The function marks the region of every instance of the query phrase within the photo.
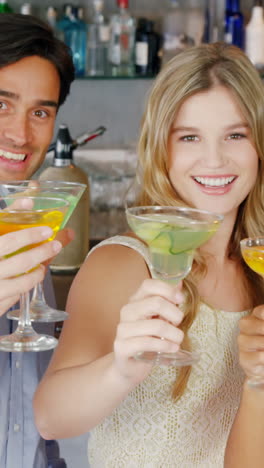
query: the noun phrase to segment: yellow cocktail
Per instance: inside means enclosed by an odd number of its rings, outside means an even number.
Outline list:
[[[247,238],[243,239],[240,243],[241,252],[244,260],[246,263],[253,271],[262,276],[264,276],[264,237],[255,237],[253,238]],[[264,386],[264,381],[263,376],[256,375],[251,377],[247,382],[249,386],[258,388],[263,390]]]
[[[6,258],[35,247],[54,238],[62,223],[69,206],[69,202],[62,199],[37,196],[26,196],[22,194],[20,198],[18,196],[15,201],[13,197],[0,197],[0,235],[6,234],[34,227],[47,226],[53,230],[53,234],[49,239],[39,243],[35,243],[11,253]],[[57,341],[54,337],[46,335],[38,335],[32,327],[29,314],[29,293],[22,293],[20,300],[21,305],[18,326],[14,333],[0,337],[0,351],[39,351],[51,349],[57,345]]]
[[[242,255],[244,260],[251,269],[257,273],[261,275],[264,275],[264,245],[254,245],[250,246],[247,246],[242,248]]]
[[[25,229],[29,227],[33,227],[48,226],[53,230],[53,235],[49,239],[37,244],[33,244],[20,250],[27,250],[43,243],[54,239],[63,221],[64,217],[63,211],[57,210],[52,210],[36,212],[22,211],[14,210],[16,211],[0,211],[0,235],[2,235],[13,232]],[[14,252],[13,255],[18,252]]]

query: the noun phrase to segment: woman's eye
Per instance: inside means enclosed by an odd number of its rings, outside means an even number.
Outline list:
[[[229,138],[229,139],[233,139],[236,140],[241,139],[246,137],[246,135],[241,133],[234,133],[230,135]]]
[[[187,135],[180,138],[181,141],[191,142],[199,140],[197,139],[199,138],[195,135]]]

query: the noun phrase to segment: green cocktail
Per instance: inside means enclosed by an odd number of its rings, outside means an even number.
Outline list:
[[[68,208],[60,228],[63,229],[66,225],[87,186],[83,184],[75,182],[39,180],[27,180],[23,181],[12,181],[4,182],[0,187],[0,195],[8,194],[9,197],[17,198],[23,196],[35,196],[41,193],[41,197],[55,197],[66,201]],[[30,317],[32,321],[45,322],[52,322],[63,321],[69,316],[65,311],[58,310],[49,306],[45,299],[42,284],[38,284],[34,289],[30,306]],[[13,310],[7,313],[8,319],[18,320],[19,314],[19,310]]]
[[[153,278],[175,283],[186,277],[191,270],[195,249],[205,243],[214,235],[224,217],[210,212],[182,207],[150,206],[143,207],[134,207],[126,209],[126,213],[128,224],[138,237],[148,245],[152,274]],[[198,358],[198,355],[184,350],[180,350],[176,353],[138,352],[134,358],[158,364],[182,366],[193,364]]]
[[[23,181],[12,181],[4,182],[1,186],[1,191],[0,195],[4,196],[7,195],[16,198],[21,195],[21,192],[24,192],[26,196],[30,196],[31,194],[36,195],[36,192],[41,191],[41,197],[55,197],[63,199],[69,203],[69,207],[61,228],[62,229],[65,227],[74,210],[87,186],[83,184],[75,182],[61,181],[35,180],[25,180]]]
[[[175,214],[169,213],[165,214],[160,212],[162,208],[160,206],[159,212],[154,212],[149,214],[147,209],[142,208],[140,213],[136,217],[132,209],[127,211],[127,215],[128,223],[137,236],[147,243],[149,249],[151,262],[153,267],[155,277],[168,281],[174,282],[183,278],[188,274],[191,269],[194,254],[194,250],[209,239],[217,230],[220,220],[218,219],[212,219],[210,223],[204,216],[199,213],[199,219],[191,220],[190,217],[185,216],[185,212]],[[206,213],[207,218],[209,213]]]

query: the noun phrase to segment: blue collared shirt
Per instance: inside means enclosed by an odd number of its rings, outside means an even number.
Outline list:
[[[32,401],[35,390],[47,366],[51,356],[52,351],[38,352],[19,352],[9,353],[0,351],[0,468],[47,468],[47,462],[45,441],[41,439],[34,423],[34,418],[32,405]],[[17,323],[8,319],[4,315],[0,317],[0,335],[10,334],[16,327]],[[50,274],[47,274],[44,282],[45,292],[49,305],[55,306],[55,299]],[[33,323],[34,327],[38,333],[54,334],[54,323]]]

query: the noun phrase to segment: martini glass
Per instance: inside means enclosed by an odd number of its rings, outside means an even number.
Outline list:
[[[138,237],[144,241],[148,246],[152,272],[153,277],[173,284],[177,284],[181,280],[186,277],[191,270],[195,249],[209,240],[216,232],[224,216],[206,211],[181,207],[159,206],[143,206],[139,207],[126,208],[126,213],[128,224]],[[154,362],[154,364],[184,366],[189,365],[198,360],[198,354],[181,349],[175,353],[147,352],[140,352],[136,354],[135,358],[141,360]]]
[[[35,196],[26,196],[23,192],[20,197],[16,197],[15,201],[13,197],[0,197],[0,235],[13,232],[32,227],[41,226],[49,226],[53,231],[53,235],[47,240],[49,241],[53,239],[59,229],[68,208],[69,202],[61,199],[55,198]],[[20,294],[20,312],[18,321],[18,325],[14,333],[0,337],[0,350],[9,352],[16,351],[42,351],[52,349],[57,345],[57,341],[54,337],[47,335],[38,335],[31,325],[29,310],[29,292]],[[37,244],[33,244],[16,252],[19,253],[29,249],[48,241],[45,241]],[[23,200],[23,208],[18,209],[19,200]],[[24,208],[26,200],[28,208]],[[10,256],[15,254],[6,255],[6,258]]]
[[[24,181],[12,181],[6,182],[0,185],[0,189],[3,193],[7,191],[9,195],[13,194],[15,198],[23,192],[27,194],[36,193],[40,194],[45,197],[55,196],[57,198],[66,199],[69,203],[68,208],[64,219],[61,226],[62,230],[66,225],[87,186],[83,184],[75,182],[41,180],[26,180]],[[32,321],[43,322],[56,322],[63,321],[68,318],[68,314],[64,311],[56,309],[48,305],[45,298],[43,286],[43,283],[39,283],[33,290],[32,299],[30,303],[30,316]],[[7,313],[8,319],[18,320],[19,314],[19,310],[13,310]]]
[[[255,272],[264,277],[264,237],[257,237],[253,238],[247,238],[243,239],[240,243],[241,252],[244,260],[249,267]],[[249,386],[254,387],[261,389],[264,389],[264,376],[253,375],[247,382]],[[263,371],[263,366],[261,366],[261,367]]]

